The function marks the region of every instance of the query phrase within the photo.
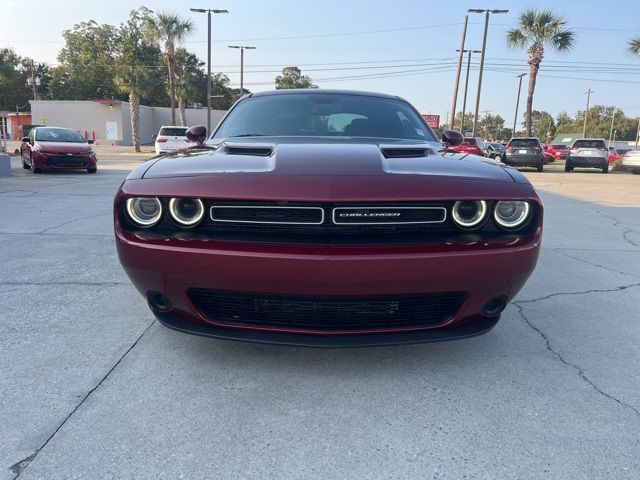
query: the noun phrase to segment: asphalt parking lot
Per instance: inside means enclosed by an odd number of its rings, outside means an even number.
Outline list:
[[[422,478],[435,479],[640,478],[640,176],[627,174],[565,173],[556,165],[541,173],[526,173],[539,189],[546,206],[543,248],[537,270],[494,330],[477,338],[437,344],[352,350],[316,350],[225,342],[183,335],[160,326],[120,268],[114,246],[111,217],[112,197],[130,168],[140,162],[139,157],[102,158],[99,174],[65,173],[33,175],[14,160],[14,176],[0,178],[0,479],[85,478]]]

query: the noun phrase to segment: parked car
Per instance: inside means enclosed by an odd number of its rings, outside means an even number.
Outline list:
[[[544,161],[543,149],[538,138],[532,137],[515,137],[510,140],[506,147],[502,161],[508,165],[523,167],[535,167],[539,173],[543,171]]]
[[[609,158],[608,160],[610,164],[612,164],[619,160],[622,160],[624,156],[631,149],[618,149],[613,147],[609,147]]]
[[[97,161],[96,152],[91,149],[92,140],[87,140],[77,131],[69,128],[49,127],[36,127],[30,131],[29,136],[23,137],[20,147],[23,169],[31,169],[33,173],[40,173],[45,170],[76,169],[86,169],[88,173],[97,173]]]
[[[604,139],[589,138],[575,140],[571,146],[567,155],[565,165],[565,172],[570,172],[575,168],[597,168],[602,170],[602,173],[608,173],[609,169],[609,152]]]
[[[486,143],[485,156],[498,160],[502,160],[502,157],[504,153],[504,145],[501,143],[495,143]]]
[[[568,150],[567,145],[563,144],[548,144],[545,148],[545,152],[551,155],[556,159],[562,159],[566,158],[566,154]]]
[[[120,188],[114,202],[115,237],[120,260],[133,284],[146,298],[152,311],[164,325],[180,331],[217,338],[324,347],[410,343],[468,337],[489,331],[532,273],[539,255],[544,208],[534,188],[521,173],[502,164],[473,156],[447,152],[413,105],[395,96],[363,92],[293,89],[249,93],[235,104],[206,142],[206,127],[191,127],[185,134],[197,146],[163,156],[132,171]],[[449,148],[463,141],[460,132],[445,131],[442,138]]]
[[[180,126],[162,126],[157,134],[155,141],[155,147],[156,155],[167,153],[176,150],[187,148],[193,145],[186,140],[185,133],[188,127]]]
[[[485,143],[482,138],[476,137],[464,137],[463,142],[456,146],[451,147],[451,150],[457,151],[459,152],[481,156],[485,156],[486,147]]]
[[[635,174],[640,174],[640,150],[628,150],[624,155],[622,161],[622,167],[625,169],[630,171]]]

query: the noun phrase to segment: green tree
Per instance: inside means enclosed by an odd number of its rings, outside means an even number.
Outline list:
[[[464,134],[465,131],[470,131],[473,124],[474,115],[473,112],[465,112],[464,119],[464,123],[461,122],[462,118],[462,113],[460,110],[456,115],[455,120],[455,124],[454,129],[458,129],[460,131]]]
[[[525,128],[527,136],[531,135],[532,128],[531,119],[533,108],[533,100],[538,72],[545,53],[545,46],[549,46],[554,50],[560,52],[570,51],[575,41],[575,34],[566,28],[567,22],[563,17],[550,10],[525,9],[520,15],[518,26],[507,31],[507,44],[512,48],[527,49],[528,55],[528,63],[530,67],[527,103],[525,115]]]
[[[188,101],[194,102],[204,100],[206,103],[206,77],[202,69],[204,63],[194,54],[189,52],[183,48],[178,48],[176,51],[176,93],[180,123],[182,126],[186,125],[186,106]]]
[[[547,143],[551,141],[556,130],[556,125],[552,115],[545,111],[541,111],[533,110],[531,114],[531,135],[539,138],[543,143]]]
[[[82,100],[94,98],[108,98],[118,94],[114,83],[115,71],[115,56],[118,31],[113,25],[101,25],[92,20],[75,25],[72,29],[63,32],[65,44],[58,56],[59,66],[52,71],[52,77],[51,94],[54,99],[65,99]]]
[[[233,104],[241,95],[240,89],[234,89],[229,86],[230,82],[229,77],[221,73],[212,75],[212,94],[214,97],[212,101],[215,108],[226,110],[230,108]],[[251,92],[245,88],[243,95]]]
[[[627,51],[632,55],[636,56],[640,56],[640,37],[629,39]]]
[[[484,138],[489,138],[493,139],[502,138],[504,127],[505,120],[498,114],[494,115],[487,113],[478,123],[478,131],[483,133]]]
[[[154,41],[163,44],[166,64],[168,69],[168,77],[172,124],[175,124],[176,96],[176,76],[175,72],[176,52],[176,45],[182,43],[195,29],[194,23],[190,20],[181,18],[178,14],[159,12],[155,16],[147,18],[147,26],[146,31],[147,37]]]
[[[32,96],[30,88],[27,85],[27,79],[30,73],[24,68],[26,60],[16,54],[12,49],[6,48],[0,49],[0,110],[15,110],[16,106],[24,106]]]
[[[275,89],[289,89],[310,88],[314,89],[319,87],[313,83],[311,77],[302,74],[300,69],[296,65],[283,68],[281,75],[278,75],[275,80]]]
[[[115,85],[118,92],[128,96],[130,113],[132,143],[136,152],[140,152],[139,127],[139,109],[141,97],[150,91],[156,83],[154,73],[161,68],[160,59],[161,53],[157,45],[147,42],[143,34],[143,30],[152,12],[145,7],[131,11],[128,20],[119,27],[115,44],[117,49]]]

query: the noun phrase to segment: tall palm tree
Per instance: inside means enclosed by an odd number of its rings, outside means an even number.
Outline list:
[[[115,79],[116,88],[122,93],[128,94],[129,101],[132,141],[135,152],[140,152],[139,123],[139,117],[140,95],[149,89],[152,78],[147,69],[139,66],[124,66],[118,70],[118,73]]]
[[[640,37],[636,37],[629,40],[627,49],[630,54],[636,56],[640,56]]]
[[[527,136],[531,136],[531,120],[533,100],[537,77],[542,59],[543,61],[545,45],[559,52],[565,52],[571,49],[575,40],[575,34],[566,28],[567,21],[561,16],[550,10],[525,9],[520,15],[517,27],[507,30],[507,44],[512,48],[527,49],[530,69],[528,90],[527,105],[525,116],[525,127]]]
[[[168,69],[169,83],[169,93],[171,105],[171,114],[172,124],[175,124],[176,96],[175,57],[176,44],[182,43],[195,29],[195,25],[191,20],[183,19],[177,14],[163,12],[159,12],[154,17],[150,18],[147,27],[147,35],[153,40],[163,44],[165,57]]]

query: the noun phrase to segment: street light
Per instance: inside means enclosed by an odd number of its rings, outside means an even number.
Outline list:
[[[472,135],[475,136],[477,123],[480,104],[481,89],[482,83],[483,71],[486,47],[489,19],[490,14],[501,14],[510,12],[506,9],[468,9],[468,13],[485,13],[485,18],[484,33],[481,57],[476,101],[476,105],[474,114],[473,131]]]
[[[207,13],[208,19],[208,59],[207,66],[208,64],[207,83],[207,133],[210,134],[211,132],[211,62],[211,13],[215,14],[230,13],[225,9],[212,9],[190,8],[190,11],[198,13]]]
[[[596,92],[594,92],[590,87],[587,92],[584,93],[588,96],[587,97],[586,107],[585,114],[583,128],[583,138],[587,138],[586,137],[587,120],[589,108],[590,102],[590,98],[591,94]]]
[[[517,123],[517,119],[519,106],[519,101],[521,92],[522,78],[528,74],[524,73],[523,73],[515,77],[519,78],[519,83],[516,104],[512,134],[512,139],[515,135],[516,127]]]
[[[461,120],[460,131],[464,136],[464,125],[466,109],[466,105],[468,88],[471,57],[472,53],[481,53],[481,50],[462,50],[468,54],[468,58],[466,72],[466,76],[464,93],[462,115]]]
[[[242,46],[234,45],[232,46],[228,46],[228,48],[239,49],[240,49],[241,53],[241,60],[240,81],[240,97],[244,94],[243,81],[244,50],[247,49],[256,49],[256,47],[252,46]]]

